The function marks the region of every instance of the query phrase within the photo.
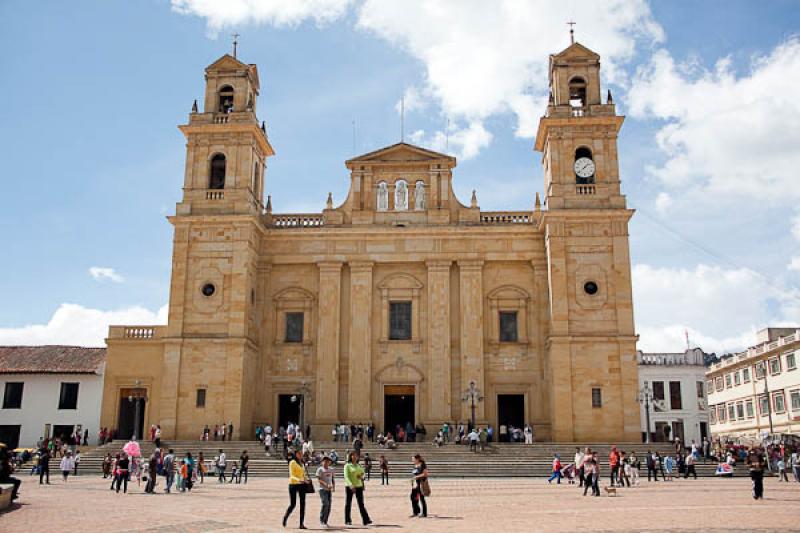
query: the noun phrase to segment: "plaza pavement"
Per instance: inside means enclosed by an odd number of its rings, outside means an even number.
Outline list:
[[[773,478],[766,480],[765,500],[755,502],[750,495],[749,478],[685,480],[651,483],[644,481],[640,487],[620,490],[618,497],[583,497],[576,486],[548,484],[544,479],[431,479],[433,495],[428,499],[429,519],[410,519],[409,481],[395,477],[389,487],[383,487],[374,478],[367,485],[366,504],[377,529],[392,532],[419,532],[498,533],[502,531],[680,531],[800,531],[800,483],[781,483]],[[133,482],[127,495],[108,490],[110,482],[93,475],[70,478],[66,486],[55,473],[49,486],[39,486],[37,478],[23,475],[22,497],[12,510],[0,514],[0,529],[3,533],[60,530],[87,532],[147,531],[152,533],[230,531],[283,531],[279,522],[288,502],[285,480],[254,478],[246,485],[221,485],[209,479],[190,494],[148,495]],[[341,531],[363,529],[359,525],[343,528],[343,486],[335,494],[330,529]],[[318,530],[319,495],[309,495],[306,524],[312,530]],[[297,509],[289,524],[289,531],[297,526]],[[358,522],[358,512],[354,502],[354,519]]]

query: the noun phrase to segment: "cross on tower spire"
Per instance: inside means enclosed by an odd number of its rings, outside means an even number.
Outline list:
[[[233,33],[235,34],[232,34],[233,40],[233,57],[235,58],[237,57],[237,53],[238,37],[241,35],[237,33]]]
[[[566,24],[570,27],[569,31],[570,35],[570,40],[571,44],[574,44],[574,25],[577,24],[573,21],[568,21]]]

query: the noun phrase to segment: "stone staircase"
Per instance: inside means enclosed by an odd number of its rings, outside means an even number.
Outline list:
[[[494,443],[485,452],[471,453],[468,446],[449,444],[437,449],[429,443],[400,443],[397,449],[387,450],[372,443],[367,443],[361,453],[369,453],[373,460],[372,474],[379,478],[378,458],[384,454],[390,465],[390,475],[394,478],[405,478],[410,473],[412,456],[417,452],[425,458],[432,476],[452,478],[488,477],[546,477],[550,475],[553,453],[560,453],[563,465],[572,462],[576,446],[587,447],[597,451],[601,462],[601,476],[606,479],[609,474],[608,457],[612,443],[535,443],[530,445],[503,443]],[[213,460],[220,448],[225,450],[228,460],[228,475],[233,461],[238,459],[243,450],[247,450],[250,457],[249,476],[288,477],[288,470],[282,447],[280,455],[273,450],[271,458],[266,456],[262,445],[255,441],[162,441],[162,448],[173,448],[180,458],[190,451],[195,459],[202,450],[206,462]],[[82,454],[80,471],[98,473],[102,472],[102,460],[106,453],[116,454],[127,441],[118,440]],[[639,474],[645,476],[644,459],[647,450],[659,451],[663,457],[674,449],[667,443],[647,445],[640,443],[616,443],[618,449],[636,453],[644,465]],[[341,475],[342,465],[349,447],[347,443],[329,442],[314,442],[315,450],[328,453],[334,448],[341,459],[336,475]],[[696,466],[698,476],[713,476],[717,463],[701,463]],[[145,458],[152,453],[154,446],[152,442],[141,442],[141,448]]]

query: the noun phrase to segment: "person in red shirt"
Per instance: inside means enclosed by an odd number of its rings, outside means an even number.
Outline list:
[[[616,446],[612,446],[611,451],[609,455],[610,475],[610,484],[613,488],[616,482],[620,480],[619,478],[620,464],[620,455],[617,450]]]
[[[548,483],[551,483],[553,479],[557,479],[557,483],[560,484],[561,479],[562,475],[561,473],[562,467],[559,454],[554,454],[553,465],[552,467],[553,469],[551,476],[548,479]]]

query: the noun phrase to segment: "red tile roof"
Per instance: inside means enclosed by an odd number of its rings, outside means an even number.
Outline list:
[[[47,345],[45,346],[0,346],[0,374],[23,373],[96,373],[106,361],[106,348],[95,348],[55,345]]]

